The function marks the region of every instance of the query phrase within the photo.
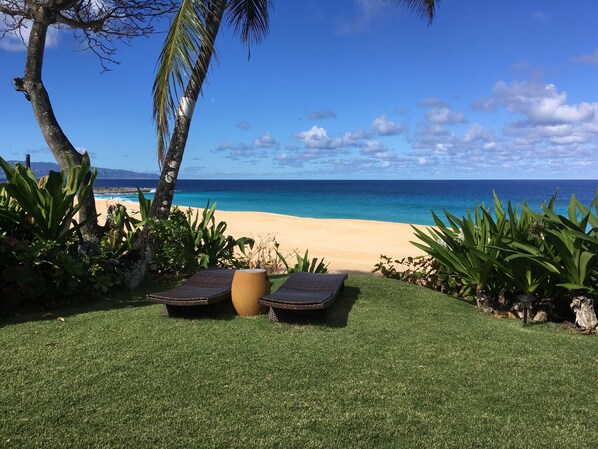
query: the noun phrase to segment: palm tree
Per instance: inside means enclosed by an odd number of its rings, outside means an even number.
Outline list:
[[[194,108],[207,74],[222,19],[225,13],[229,24],[240,37],[242,42],[248,46],[260,43],[267,34],[269,25],[269,13],[272,6],[272,0],[184,0],[171,26],[159,59],[159,70],[153,87],[154,97],[154,117],[156,122],[158,135],[158,157],[162,165],[161,177],[157,187],[150,215],[157,218],[165,218],[169,213],[189,131]],[[439,0],[392,0],[395,4],[404,6],[431,22],[434,17]],[[171,119],[176,120],[168,151],[164,153]],[[178,93],[184,89],[183,96],[177,101]],[[185,86],[184,79],[189,80]]]
[[[179,9],[172,22],[160,55],[157,76],[153,86],[154,96],[154,116],[158,131],[158,156],[162,167],[161,176],[155,192],[149,215],[154,218],[165,219],[169,214],[195,106],[208,72],[210,63],[215,51],[214,45],[222,20],[226,16],[229,24],[247,46],[261,42],[268,30],[271,0],[183,0]],[[158,244],[149,229],[145,228],[127,257],[126,284],[132,288],[138,285],[145,276],[149,262],[153,259]],[[174,129],[168,142],[170,119],[174,119]],[[168,143],[168,152],[163,152]],[[184,94],[178,99],[181,90]]]
[[[157,187],[150,215],[156,218],[165,218],[169,213],[188,135],[195,105],[207,75],[211,59],[214,54],[214,45],[223,17],[227,18],[229,24],[240,37],[242,42],[249,47],[262,41],[268,31],[271,0],[184,0],[172,23],[160,56],[158,73],[153,87],[154,97],[154,115],[158,132],[158,157],[162,167],[161,177]],[[174,128],[170,141],[168,139],[170,119],[174,119]],[[178,93],[183,90],[183,94],[178,100]],[[168,143],[168,151],[163,153]],[[188,79],[186,87],[183,83]]]
[[[151,217],[165,219],[169,214],[183,157],[194,109],[209,69],[222,19],[226,17],[228,23],[247,47],[250,56],[250,45],[260,43],[267,34],[269,26],[269,14],[272,7],[272,0],[183,0],[169,30],[159,59],[157,76],[153,85],[154,103],[154,115],[158,136],[158,159],[162,166],[161,174],[150,212]],[[133,287],[143,280],[148,262],[153,258],[155,243],[149,231],[144,230],[129,257],[128,286]],[[388,0],[406,7],[431,22],[439,0]],[[171,119],[175,122],[172,137],[168,140]],[[168,152],[163,152],[168,143]]]

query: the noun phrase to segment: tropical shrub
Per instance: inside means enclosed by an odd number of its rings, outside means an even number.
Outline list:
[[[101,251],[97,244],[82,241],[80,230],[81,224],[74,219],[80,207],[74,201],[78,191],[81,199],[89,194],[95,178],[95,171],[89,180],[84,178],[89,169],[89,158],[85,153],[82,165],[72,168],[72,175],[68,176],[61,172],[52,172],[38,181],[32,172],[19,164],[13,167],[0,158],[0,165],[7,177],[7,182],[0,190],[0,293],[0,312],[9,313],[21,308],[50,307],[75,299],[79,299],[106,292],[118,277],[118,270]]]
[[[569,205],[568,217],[556,214],[551,207],[544,206],[542,245],[536,247],[515,242],[513,246],[518,250],[506,259],[521,260],[534,264],[556,283],[556,287],[562,289],[561,296],[566,295],[571,298],[571,304],[577,324],[585,330],[598,332],[598,320],[596,315],[594,299],[598,293],[598,216],[595,211],[598,201],[598,193],[588,209],[583,205],[572,195]]]
[[[175,206],[166,220],[148,220],[147,222],[160,243],[155,256],[158,273],[171,276],[185,276],[195,273],[198,269],[219,266],[224,267],[243,268],[247,266],[244,256],[247,247],[252,248],[255,240],[247,237],[235,238],[225,233],[227,226],[226,222],[216,222],[214,215],[216,208],[216,202],[212,206],[208,204],[202,213],[194,215],[193,210],[189,208],[185,213]]]
[[[72,168],[69,177],[62,172],[50,171],[48,175],[37,180],[33,172],[19,163],[14,167],[0,157],[0,166],[6,174],[7,182],[3,189],[8,198],[18,205],[18,207],[0,207],[0,214],[6,220],[13,223],[33,237],[44,241],[66,242],[76,233],[80,233],[80,228],[86,223],[79,223],[74,219],[79,210],[81,204],[90,193],[96,176],[95,169],[89,179],[85,179],[90,167],[90,161],[86,152],[82,159],[82,164]],[[78,193],[79,202],[73,201]],[[3,199],[3,205],[7,202]]]
[[[119,258],[131,249],[139,235],[139,227],[143,222],[131,216],[124,205],[118,204],[108,206],[105,228],[105,231],[100,243],[103,250],[113,258]]]
[[[499,201],[495,198],[495,207],[496,221],[492,216],[490,210],[483,205],[476,205],[473,212],[469,211],[466,216],[459,218],[445,210],[448,226],[432,211],[433,217],[436,227],[429,229],[429,235],[420,229],[413,227],[416,237],[424,243],[411,242],[416,246],[429,254],[447,269],[447,274],[453,274],[459,277],[467,288],[474,294],[477,305],[483,310],[490,311],[497,307],[496,300],[500,291],[500,285],[498,281],[496,261],[500,254],[499,246],[504,236],[507,223]]]
[[[60,242],[37,239],[30,241],[4,235],[0,239],[0,311],[5,314],[21,309],[52,308],[68,302],[79,301],[103,295],[116,283],[119,277],[119,270],[114,262],[98,251],[90,251],[85,242],[75,241]]]
[[[216,202],[210,208],[209,201],[202,213],[202,220],[199,225],[203,233],[198,250],[201,260],[200,264],[204,268],[219,266],[238,268],[244,268],[246,265],[244,259],[237,257],[236,250],[238,249],[244,256],[246,252],[246,246],[252,248],[254,244],[254,239],[247,237],[241,237],[237,239],[225,233],[227,226],[225,221],[216,222],[214,215],[216,207]]]
[[[427,232],[414,228],[419,242],[411,243],[428,253],[441,268],[433,264],[420,266],[422,273],[415,270],[395,270],[390,258],[382,259],[375,269],[387,276],[405,280],[424,279],[420,284],[434,288],[436,280],[428,282],[440,273],[445,277],[456,276],[465,288],[463,292],[470,290],[475,296],[478,307],[487,312],[512,309],[516,298],[521,293],[535,295],[540,306],[555,311],[563,300],[568,301],[580,327],[589,332],[598,332],[595,298],[598,294],[598,190],[589,208],[582,204],[572,195],[566,217],[554,211],[555,196],[537,213],[531,210],[527,204],[512,206],[509,201],[505,212],[499,199],[495,195],[493,211],[481,204],[460,219],[444,210],[448,226],[433,213],[436,226]]]
[[[170,276],[186,276],[195,273],[200,267],[200,258],[198,251],[203,234],[197,218],[192,219],[192,212],[190,208],[186,213],[174,206],[166,220],[149,220],[148,224],[160,243],[154,258],[157,265],[158,274]]]

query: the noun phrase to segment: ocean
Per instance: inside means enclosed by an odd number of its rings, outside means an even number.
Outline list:
[[[539,211],[542,203],[548,202],[553,194],[558,191],[557,206],[559,213],[566,214],[569,199],[572,193],[587,206],[593,199],[598,188],[598,180],[462,180],[430,180],[420,181],[392,180],[359,181],[343,180],[178,180],[173,204],[204,208],[208,200],[216,202],[218,210],[235,211],[258,211],[303,217],[320,218],[359,219],[428,225],[433,224],[431,210],[443,217],[443,209],[460,216],[479,203],[492,204],[494,191],[505,205],[508,199],[514,204],[527,201],[531,208]],[[101,187],[128,187],[155,188],[158,180],[130,180],[98,179],[95,185]],[[137,201],[137,195],[117,195],[120,200]],[[96,195],[98,199],[116,198],[114,195]]]

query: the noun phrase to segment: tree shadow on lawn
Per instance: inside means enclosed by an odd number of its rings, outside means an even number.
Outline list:
[[[99,298],[89,299],[85,302],[75,303],[71,302],[55,308],[34,309],[30,309],[13,316],[0,317],[0,328],[8,325],[29,322],[53,320],[62,317],[68,317],[91,312],[129,308],[146,307],[155,305],[145,300],[146,295],[151,292],[166,290],[179,284],[174,282],[164,283],[158,284],[154,281],[146,281],[141,287],[133,291],[123,289],[110,292],[110,296],[106,298]]]

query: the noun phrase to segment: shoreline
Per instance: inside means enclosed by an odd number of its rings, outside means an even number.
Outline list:
[[[273,234],[280,245],[279,251],[284,254],[292,254],[296,249],[302,256],[308,248],[310,257],[324,258],[330,272],[342,272],[352,274],[372,274],[371,271],[380,260],[380,255],[386,255],[395,259],[401,259],[410,256],[416,257],[425,253],[408,242],[416,239],[410,224],[358,219],[316,218],[306,218],[265,212],[225,211],[217,209],[215,215],[216,221],[225,221],[227,225],[226,233],[238,238],[243,236],[254,238],[257,242]],[[108,205],[119,203],[124,205],[131,214],[138,211],[138,203],[109,200],[95,200],[100,224],[104,223]],[[204,209],[191,207],[191,209],[200,213]],[[187,206],[178,205],[179,209],[187,209]],[[418,224],[417,228],[428,228]],[[293,255],[289,261],[295,260]]]

